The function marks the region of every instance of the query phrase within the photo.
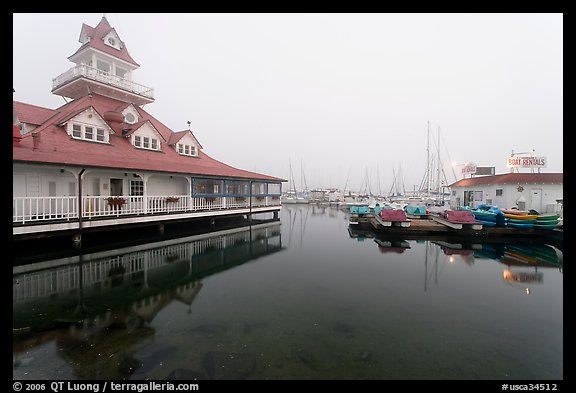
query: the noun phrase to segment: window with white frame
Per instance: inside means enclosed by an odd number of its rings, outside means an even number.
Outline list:
[[[160,150],[160,144],[159,139],[146,136],[144,136],[134,135],[133,142],[134,147],[150,150]]]
[[[115,68],[116,77],[117,76],[123,79],[126,77],[127,72],[128,71],[124,69],[117,66]]]
[[[143,196],[144,194],[144,189],[143,180],[131,180],[130,183],[130,196]]]
[[[192,156],[196,156],[196,147],[191,145],[178,143],[177,148],[178,153],[182,155]]]
[[[104,142],[105,140],[105,130],[101,128],[97,128],[96,131],[96,140],[100,142]]]
[[[97,69],[99,74],[108,75],[109,75],[111,66],[110,65],[110,64],[106,62],[101,60],[97,60],[96,65],[97,63]]]
[[[96,128],[92,126],[75,123],[72,126],[72,138],[77,139],[97,142],[104,143],[108,143],[108,135],[106,130],[102,128]]]
[[[82,137],[82,129],[81,125],[77,124],[73,124],[72,131],[72,136],[75,138],[81,139]]]
[[[91,140],[95,139],[94,138],[94,131],[93,127],[90,127],[86,126],[85,128],[84,135],[84,139]]]

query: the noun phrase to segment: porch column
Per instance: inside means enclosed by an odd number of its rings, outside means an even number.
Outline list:
[[[227,200],[226,193],[227,195],[226,188],[226,180],[223,180],[223,189],[221,193],[221,194],[225,196],[222,197],[222,205],[221,205],[223,209],[225,209],[227,208],[226,201]]]
[[[148,212],[148,202],[147,187],[147,183],[149,179],[152,175],[151,174],[141,173],[135,173],[142,179],[143,183],[143,214],[147,214]]]
[[[192,200],[191,196],[192,192],[192,183],[191,178],[190,176],[186,176],[185,179],[187,180],[188,186],[188,201],[186,209],[186,211],[188,211],[192,210]]]

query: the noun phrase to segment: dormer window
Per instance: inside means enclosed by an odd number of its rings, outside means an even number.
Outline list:
[[[160,150],[160,144],[158,139],[146,136],[134,135],[133,141],[133,145],[138,148],[150,150]]]
[[[178,153],[182,155],[193,156],[197,156],[196,151],[196,147],[191,145],[186,144],[178,143],[177,148]]]
[[[108,134],[104,128],[97,127],[75,123],[72,123],[72,137],[75,139],[84,140],[103,143],[108,143]]]
[[[120,50],[120,43],[116,36],[115,36],[111,34],[103,40],[105,44],[118,50]]]

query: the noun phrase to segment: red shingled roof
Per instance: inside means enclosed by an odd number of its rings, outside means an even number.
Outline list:
[[[507,173],[493,176],[484,176],[462,179],[450,185],[450,187],[460,187],[497,184],[516,184],[520,183],[524,184],[535,183],[556,183],[563,184],[563,173]]]
[[[119,37],[115,30],[112,28],[105,17],[103,17],[97,26],[93,28],[85,24],[82,25],[81,36],[83,31],[91,39],[85,43],[73,54],[69,58],[69,59],[80,52],[89,47],[94,48],[139,67],[139,65],[129,54],[123,41],[119,42],[122,49],[118,50],[104,43],[103,39],[110,31],[114,30],[115,34]]]
[[[235,168],[212,158],[200,150],[197,157],[189,157],[178,154],[173,147],[164,142],[161,145],[161,151],[154,151],[135,148],[128,138],[118,133],[110,135],[110,144],[77,140],[70,137],[60,124],[72,114],[79,113],[91,106],[100,114],[126,106],[123,102],[96,94],[92,94],[70,102],[52,111],[53,116],[34,130],[40,136],[38,148],[34,149],[31,134],[24,135],[19,144],[13,146],[13,161],[22,162],[45,163],[81,166],[114,168],[126,170],[145,170],[189,174],[240,178],[256,180],[287,181],[284,179]],[[165,141],[170,141],[174,132],[141,108],[135,107],[139,114],[142,122],[149,121],[163,137]],[[13,102],[17,111],[22,108],[30,108],[34,106]],[[121,123],[122,128],[131,128],[135,125]],[[48,113],[49,109],[39,108],[41,112]]]
[[[26,123],[35,125],[39,125],[43,123],[56,113],[54,110],[20,102],[14,100],[14,108],[17,114],[18,120],[23,123]]]

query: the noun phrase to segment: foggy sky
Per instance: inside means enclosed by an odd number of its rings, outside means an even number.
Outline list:
[[[290,179],[290,163],[297,188],[304,184],[300,174],[304,173],[307,187],[365,188],[368,176],[371,191],[387,194],[399,169],[407,192],[421,183],[427,167],[427,121],[431,129],[430,154],[435,154],[440,127],[440,155],[449,184],[455,181],[449,162],[496,167],[496,173],[507,173],[506,158],[513,152],[535,151],[535,155],[548,158],[544,172],[563,172],[563,15],[558,13],[502,14],[315,14],[123,14],[105,13],[107,19],[140,67],[133,72],[133,81],[154,88],[155,102],[143,108],[175,132],[187,129],[188,120],[205,153],[232,166]],[[13,99],[54,109],[66,102],[51,93],[52,79],[74,66],[67,58],[81,46],[78,40],[83,22],[95,28],[104,14],[91,14],[13,14]],[[461,164],[454,168],[459,180]]]

